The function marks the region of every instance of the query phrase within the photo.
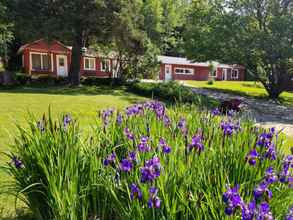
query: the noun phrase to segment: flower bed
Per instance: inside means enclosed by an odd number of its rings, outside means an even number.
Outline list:
[[[197,111],[195,106],[177,107],[168,110],[159,102],[152,101],[127,107],[122,113],[111,108],[100,113],[91,133],[83,134],[76,121],[66,114],[61,121],[56,122],[50,117],[37,122],[31,121],[29,130],[21,128],[10,157],[11,161],[7,166],[7,172],[15,178],[15,188],[10,188],[10,192],[15,193],[28,204],[37,219],[189,219],[224,219],[228,216],[238,216],[244,219],[279,219],[292,219],[293,187],[292,179],[293,161],[292,155],[286,156],[281,153],[282,141],[275,129],[265,130],[254,127],[251,122],[241,120],[236,113],[221,117],[219,111]]]

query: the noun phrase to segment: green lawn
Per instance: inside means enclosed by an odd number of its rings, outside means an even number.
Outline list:
[[[211,89],[218,90],[229,93],[237,94],[241,95],[254,97],[259,98],[265,98],[268,96],[266,91],[261,84],[256,82],[250,81],[215,81],[212,85],[208,85],[206,81],[183,81],[188,85],[194,87]],[[283,92],[280,97],[280,100],[285,104],[292,105],[293,107],[293,92]]]
[[[0,151],[7,151],[14,135],[16,131],[15,124],[24,124],[30,112],[40,119],[44,113],[48,112],[48,106],[51,106],[52,112],[54,116],[69,112],[72,113],[73,117],[78,117],[81,126],[85,129],[88,127],[89,121],[94,120],[97,116],[97,110],[115,106],[117,108],[122,108],[132,103],[134,103],[146,99],[127,92],[122,88],[114,89],[107,87],[95,87],[67,88],[62,87],[42,88],[44,89],[24,87],[25,88],[12,89],[6,90],[0,89]],[[0,199],[0,219],[9,219],[3,217],[9,215],[8,212],[15,213],[13,208],[14,206],[13,199],[2,196]],[[0,165],[7,161],[2,155],[0,158]],[[1,181],[6,179],[3,173],[0,173]]]

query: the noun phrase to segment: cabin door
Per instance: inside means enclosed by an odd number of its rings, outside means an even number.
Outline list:
[[[227,69],[223,69],[223,78],[222,76],[223,80],[227,80]]]
[[[67,57],[66,55],[58,55],[56,56],[57,62],[57,76],[66,77],[68,76],[68,72]]]
[[[165,79],[166,81],[171,80],[172,80],[172,66],[170,65],[165,65]]]

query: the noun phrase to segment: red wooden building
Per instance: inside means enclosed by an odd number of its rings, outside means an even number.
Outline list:
[[[22,64],[24,72],[32,76],[33,77],[37,77],[42,75],[46,75],[58,77],[67,77],[68,75],[71,59],[71,48],[65,45],[60,42],[55,40],[50,43],[42,39],[41,40],[35,41],[22,46],[17,53],[22,55]],[[88,49],[84,53],[80,61],[81,65],[81,75],[86,76],[109,77],[114,74],[113,68],[115,60],[109,56],[104,56],[100,54],[93,50]]]
[[[206,80],[210,79],[221,80],[236,80],[241,81],[245,79],[245,69],[242,65],[237,65],[217,64],[216,72],[210,73],[209,66],[209,62],[201,63],[197,62],[193,62],[184,58],[165,56],[159,56],[158,59],[161,64],[160,69],[159,79],[162,80]]]
[[[56,40],[49,42],[42,39],[23,45],[17,53],[22,55],[22,64],[24,72],[34,77],[38,77],[43,75],[47,75],[57,77],[67,77],[68,75],[71,59],[71,47],[67,46]],[[160,69],[159,78],[162,80],[207,80],[211,78],[218,80],[244,80],[245,70],[243,66],[237,65],[218,64],[215,72],[211,74],[209,70],[209,63],[200,63],[192,62],[184,58],[162,56],[158,56],[158,60],[160,63]],[[84,76],[109,77],[116,77],[118,67],[114,53],[105,55],[105,54],[98,53],[94,50],[90,49],[86,49],[84,52],[80,61],[81,65],[81,75]]]

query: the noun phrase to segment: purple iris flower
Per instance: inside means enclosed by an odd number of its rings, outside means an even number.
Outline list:
[[[220,110],[218,108],[214,108],[216,109],[213,109],[211,113],[213,116],[217,116],[221,114]]]
[[[177,123],[178,128],[182,129],[186,127],[186,120],[183,118],[181,118],[178,123],[178,125]]]
[[[265,202],[262,202],[258,207],[256,218],[258,220],[272,220],[274,219],[270,210],[269,204]]]
[[[144,136],[142,136],[140,142],[137,146],[138,151],[143,152],[149,152],[151,149],[150,145],[148,143],[148,137]]]
[[[72,121],[72,117],[70,115],[66,114],[63,119],[63,124],[64,128],[68,128],[67,127]]]
[[[160,176],[160,174],[161,166],[160,161],[158,157],[154,156],[153,158],[145,162],[145,166],[140,168],[141,178],[141,182],[144,183],[151,182],[155,180],[156,178]]]
[[[166,109],[165,110],[165,106],[160,102],[156,101],[149,101],[151,102],[147,102],[144,104],[144,108],[149,110],[155,113],[157,118],[161,120],[162,119],[164,118]]]
[[[136,104],[132,106],[126,108],[126,115],[129,117],[135,115],[142,115],[144,112],[143,107],[144,106],[140,104]]]
[[[22,161],[15,156],[13,156],[12,159],[12,163],[14,164],[15,168],[20,169],[20,168],[24,168],[24,165]]]
[[[162,138],[160,138],[159,145],[159,149],[162,148],[163,153],[168,154],[170,153],[172,149],[171,148],[171,147],[167,145],[166,141]]]
[[[131,200],[136,200],[134,199],[142,200],[142,193],[138,185],[137,185],[133,183],[130,185],[130,194]]]
[[[131,161],[136,161],[137,160],[136,156],[136,152],[134,151],[132,151],[128,153],[128,159]]]
[[[111,154],[107,156],[107,157],[103,162],[104,165],[107,166],[114,163],[116,158],[116,154],[115,153],[111,153]]]
[[[168,154],[171,152],[171,148],[167,145],[165,145],[161,148],[163,149],[163,153]]]
[[[110,120],[110,118],[113,114],[114,110],[112,109],[105,109],[107,110],[103,110],[102,113],[102,119],[105,127],[106,126],[109,124]]]
[[[177,127],[182,131],[183,135],[187,135],[187,130],[188,132],[187,127],[186,120],[184,118],[180,118],[179,123],[178,121]]]
[[[131,161],[127,159],[122,159],[122,161],[120,163],[120,167],[121,171],[126,172],[130,172],[133,167],[133,165]]]
[[[244,204],[242,207],[242,220],[253,220],[254,216],[255,216],[256,208],[256,203],[254,199],[253,201],[251,201],[248,205]]]
[[[256,161],[259,157],[259,155],[257,151],[255,150],[257,149],[254,149],[252,150],[247,154],[245,159],[246,159],[251,166],[254,166],[255,165],[257,161]]]
[[[275,145],[272,143],[271,142],[269,146],[268,144],[268,147],[265,153],[264,152],[264,157],[269,159],[272,160],[276,160],[276,156]]]
[[[238,192],[239,190],[239,185],[237,185],[233,188],[228,187],[226,192],[223,195],[223,200],[226,205],[225,210],[226,215],[231,215],[234,213],[235,209],[243,206],[243,202],[241,197]]]
[[[269,184],[270,184],[274,183],[278,181],[278,178],[274,171],[272,167],[270,167],[266,170],[265,175],[265,181]]]
[[[289,188],[293,189],[293,176],[289,176],[288,179],[288,184]]]
[[[293,155],[290,155],[286,156],[283,160],[282,165],[282,169],[279,176],[279,179],[281,183],[288,183],[288,182],[290,175],[290,169],[293,169]]]
[[[123,121],[123,117],[121,113],[118,113],[117,115],[117,119],[116,120],[118,125],[121,125]]]
[[[157,196],[158,190],[157,188],[153,187],[152,186],[149,190],[150,196],[148,202],[148,207],[151,208],[160,208],[161,202],[160,198]]]
[[[227,114],[229,117],[233,117],[234,116],[236,112],[233,110],[229,110],[227,113]]]
[[[225,136],[230,136],[235,132],[236,132],[240,129],[240,125],[239,122],[234,124],[232,123],[234,122],[228,121],[222,121],[220,127],[221,127],[223,131]]]
[[[164,125],[167,127],[169,127],[171,125],[171,121],[169,117],[166,115],[164,115],[163,120]]]
[[[263,197],[264,196],[269,199],[273,198],[272,197],[272,193],[269,189],[269,184],[266,182],[262,182],[254,189],[253,194],[255,199],[257,200]]]
[[[270,132],[268,133],[262,133],[258,138],[257,144],[258,146],[267,148],[271,145],[274,134],[275,133]]]
[[[190,143],[188,146],[188,151],[190,152],[194,149],[196,149],[194,150],[200,154],[204,149],[204,146],[202,142],[202,136],[199,134],[198,134],[192,137],[191,145]]]
[[[134,136],[133,133],[130,132],[129,128],[125,128],[124,131],[124,135],[128,138],[126,139],[133,140],[134,140]]]
[[[292,205],[289,209],[289,211],[285,218],[285,220],[293,220],[293,207]]]

